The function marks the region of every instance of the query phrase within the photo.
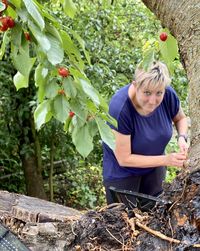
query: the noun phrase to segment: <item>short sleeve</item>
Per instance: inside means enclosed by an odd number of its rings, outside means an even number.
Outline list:
[[[111,102],[109,109],[109,113],[117,122],[117,128],[111,124],[109,122],[109,126],[113,129],[119,132],[120,133],[127,135],[131,135],[132,130],[132,126],[130,112],[125,102],[122,107],[118,107],[112,103]]]
[[[166,96],[167,100],[167,104],[171,119],[172,119],[176,116],[179,111],[180,107],[180,101],[174,89],[170,86],[168,88],[167,86],[167,91]]]

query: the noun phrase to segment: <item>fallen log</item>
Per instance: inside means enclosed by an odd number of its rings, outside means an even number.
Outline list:
[[[81,214],[80,212],[74,209],[43,200],[18,194],[10,193],[6,191],[0,191],[0,220],[3,225],[7,227],[20,238],[27,247],[32,250],[43,251],[47,251],[63,250],[65,244],[70,243],[74,239],[74,235],[72,229],[73,222],[80,218]]]

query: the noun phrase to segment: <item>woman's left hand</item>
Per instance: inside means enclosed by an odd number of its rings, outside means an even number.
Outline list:
[[[179,137],[178,141],[178,145],[181,153],[184,153],[187,157],[189,145],[188,144],[184,138],[185,137]]]

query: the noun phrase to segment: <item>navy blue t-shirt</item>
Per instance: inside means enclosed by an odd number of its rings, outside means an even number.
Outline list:
[[[163,155],[166,147],[172,136],[172,120],[179,111],[180,102],[174,89],[170,86],[167,87],[164,96],[163,100],[159,106],[150,114],[145,116],[138,113],[134,107],[131,100],[128,95],[129,84],[119,90],[111,99],[109,107],[109,114],[118,121],[118,128],[116,128],[112,125],[109,126],[122,134],[131,135],[131,153],[145,155]],[[150,168],[128,167],[120,166],[112,150],[103,142],[103,176],[104,180],[110,180],[128,177],[131,175],[141,175],[150,172],[154,167]]]

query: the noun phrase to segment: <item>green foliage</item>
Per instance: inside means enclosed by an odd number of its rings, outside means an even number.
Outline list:
[[[105,193],[103,187],[102,188],[101,168],[94,166],[85,166],[84,162],[81,164],[80,162],[78,167],[74,165],[73,168],[69,169],[62,175],[55,175],[55,185],[56,189],[55,194],[55,201],[56,201],[67,206],[74,207],[81,209],[90,208],[94,208],[103,204],[105,204]]]
[[[171,167],[167,167],[167,172],[165,181],[168,182],[172,182],[174,178],[175,178],[177,174],[180,170],[176,167],[170,166]],[[172,137],[171,141],[169,143],[166,148],[166,153],[178,152],[178,150],[177,139],[174,137]]]
[[[88,128],[88,123],[87,116],[101,117],[105,120],[109,120],[107,112],[108,110],[106,103],[95,88],[91,84],[84,71],[86,64],[90,64],[90,56],[86,49],[84,41],[78,33],[69,26],[69,24],[65,25],[62,19],[57,20],[53,14],[48,13],[46,8],[37,1],[25,0],[18,2],[13,0],[4,14],[12,16],[16,25],[11,29],[7,30],[3,35],[3,41],[0,52],[2,56],[5,51],[6,42],[11,47],[10,54],[14,66],[17,71],[13,79],[15,85],[18,90],[22,88],[28,88],[30,83],[34,81],[37,88],[38,97],[34,117],[37,130],[41,129],[42,126],[53,118],[58,119],[64,126],[68,118],[69,111],[74,109],[74,103],[77,111],[82,111],[75,114],[80,118],[76,119],[82,123],[74,123],[70,131],[73,135],[73,141],[76,146],[77,151],[85,158],[93,148],[93,135],[88,131],[88,137],[85,137],[85,144],[91,146],[86,149],[81,145],[82,140],[74,140],[80,136],[75,134]],[[65,12],[70,18],[74,18],[76,11],[76,7],[72,0],[68,1],[60,1]],[[67,82],[59,75],[57,70],[62,67],[70,71],[70,88],[66,87]],[[28,30],[31,39],[27,40],[25,34]],[[35,75],[33,81],[30,81],[31,75]],[[105,135],[106,141],[113,144],[109,142],[110,138]],[[100,126],[106,127],[105,122]],[[58,87],[61,88],[55,93]],[[86,116],[82,117],[81,112]],[[65,125],[63,129],[68,129]],[[63,90],[63,81],[65,84]],[[63,16],[63,8],[61,12]],[[56,84],[53,87],[52,83]]]
[[[167,65],[171,73],[173,74],[174,68],[174,63],[173,65],[174,60],[178,58],[178,45],[176,39],[168,32],[170,31],[163,30],[166,31],[168,35],[167,40],[163,42],[164,41],[159,40],[159,42],[161,58]]]
[[[93,85],[108,99],[118,89],[131,81],[133,77],[135,67],[141,60],[142,56],[142,52],[141,48],[145,40],[154,36],[160,28],[159,23],[149,11],[142,5],[140,1],[134,1],[134,5],[131,1],[114,1],[114,5],[111,5],[108,0],[106,6],[100,1],[94,1],[92,5],[88,5],[87,1],[82,1],[79,5],[80,12],[72,23],[73,26],[85,41],[87,50],[90,52],[92,65],[86,67],[86,72]],[[145,32],[139,32],[139,30],[144,30]]]
[[[4,61],[0,61],[0,69],[1,67],[0,76],[0,87],[1,91],[0,104],[0,174],[1,172],[0,181],[0,189],[3,189],[15,192],[25,193],[25,183],[23,172],[19,155],[19,151],[20,151],[18,137],[20,133],[20,126],[19,121],[22,117],[25,111],[25,107],[23,108],[19,106],[19,99],[22,98],[16,91],[14,86],[12,82],[12,75],[14,73],[12,66],[8,59],[7,63]]]

